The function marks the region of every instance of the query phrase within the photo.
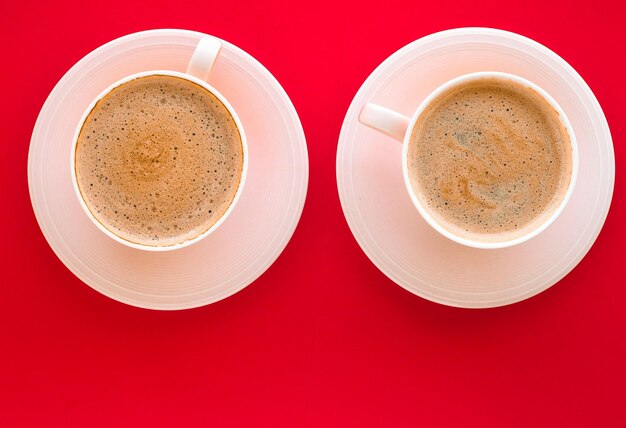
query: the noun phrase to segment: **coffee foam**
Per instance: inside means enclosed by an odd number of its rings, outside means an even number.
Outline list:
[[[438,96],[420,116],[412,132],[409,145],[408,166],[411,184],[416,194],[442,226],[457,235],[470,239],[489,242],[500,242],[523,236],[547,220],[558,207],[568,188],[571,174],[572,158],[569,136],[553,107],[537,92],[518,83],[497,78],[485,78],[454,87]]]
[[[193,239],[207,230],[220,219],[232,202],[239,186],[243,164],[243,148],[240,134],[232,117],[221,101],[201,86],[178,77],[159,75],[138,78],[115,88],[101,99],[87,116],[78,138],[75,161],[78,187],[93,216],[109,230],[125,240],[150,246],[167,246]]]

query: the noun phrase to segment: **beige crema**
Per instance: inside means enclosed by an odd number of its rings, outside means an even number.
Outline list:
[[[78,137],[75,159],[76,176],[80,193],[94,217],[111,232],[128,241],[151,246],[165,246],[177,244],[197,237],[218,221],[232,203],[241,179],[243,163],[243,148],[240,134],[232,117],[222,102],[204,88],[190,81],[172,76],[159,75],[141,77],[118,86],[102,98],[88,115]]]

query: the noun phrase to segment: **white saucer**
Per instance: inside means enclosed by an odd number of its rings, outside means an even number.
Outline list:
[[[577,72],[556,54],[538,43],[514,33],[484,28],[466,28],[446,31],[427,36],[404,47],[385,60],[367,79],[353,100],[345,118],[340,136],[337,157],[337,179],[342,208],[354,236],[370,260],[393,281],[421,297],[447,305],[472,308],[495,307],[520,301],[547,289],[571,271],[590,249],[601,229],[609,209],[613,191],[615,167],[612,140],[605,117],[593,93]],[[463,74],[486,70],[512,73],[533,81],[553,96],[565,111],[573,126],[580,149],[580,168],[577,185],[568,206],[556,222],[540,235],[521,245],[499,250],[480,250],[459,245],[438,234],[420,217],[404,188],[401,165],[401,144],[360,124],[356,118],[362,106],[371,101],[410,116],[427,94],[446,81]]]
[[[171,252],[154,253],[128,248],[106,236],[96,228],[82,211],[72,189],[69,164],[72,135],[84,109],[103,89],[124,76],[151,69],[166,69],[184,71],[195,46],[204,34],[185,30],[151,30],[119,38],[95,50],[72,67],[51,92],[40,113],[31,140],[28,167],[29,186],[32,204],[39,224],[48,242],[61,261],[80,279],[101,293],[127,304],[154,309],[184,309],[208,304],[232,295],[259,277],[278,257],[294,232],[303,208],[308,182],[308,159],[305,138],[298,116],[286,93],[268,70],[247,53],[225,41],[209,80],[228,100],[241,118],[248,140],[250,161],[246,185],[236,208],[220,228],[206,239],[189,247]]]

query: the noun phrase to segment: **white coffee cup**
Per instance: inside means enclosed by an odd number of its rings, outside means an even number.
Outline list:
[[[522,243],[536,236],[550,226],[563,211],[573,192],[577,177],[579,162],[578,149],[573,129],[565,113],[553,98],[545,91],[534,83],[515,75],[499,72],[478,72],[460,76],[449,81],[438,87],[423,100],[411,118],[382,106],[371,103],[364,105],[359,116],[359,121],[365,125],[381,132],[403,143],[402,166],[405,186],[413,203],[425,221],[439,233],[455,242],[471,247],[485,249],[494,249],[508,247]],[[421,202],[412,187],[408,169],[408,157],[409,141],[414,127],[419,118],[434,99],[444,92],[456,86],[472,81],[490,77],[513,81],[531,89],[540,94],[554,109],[558,113],[561,123],[568,133],[571,146],[571,175],[568,187],[559,205],[547,219],[525,234],[516,238],[502,241],[485,241],[473,240],[456,234],[447,229],[430,213],[430,209]]]
[[[96,227],[106,235],[120,243],[133,248],[150,251],[169,251],[186,247],[200,241],[218,229],[232,212],[242,192],[246,179],[248,164],[248,152],[246,138],[242,124],[233,108],[222,94],[206,82],[209,77],[212,68],[221,50],[222,45],[220,41],[211,37],[203,37],[196,47],[187,66],[186,73],[166,70],[154,70],[137,73],[119,80],[108,87],[95,98],[87,108],[77,126],[72,143],[70,165],[73,188],[83,210]],[[153,246],[132,242],[120,237],[108,229],[95,218],[82,196],[77,182],[75,163],[76,149],[79,135],[85,121],[97,102],[118,86],[138,78],[155,75],[160,76],[171,76],[181,78],[199,85],[216,97],[226,108],[232,117],[240,134],[243,154],[243,162],[241,176],[236,193],[230,205],[224,213],[209,229],[193,238],[173,245],[161,246]]]

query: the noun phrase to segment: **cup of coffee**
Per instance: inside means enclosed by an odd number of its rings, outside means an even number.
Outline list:
[[[89,105],[78,124],[72,144],[70,161],[73,186],[79,201],[86,214],[101,231],[118,242],[136,249],[162,251],[178,249],[200,241],[218,228],[234,209],[245,183],[248,161],[248,154],[244,129],[235,111],[225,98],[206,81],[221,49],[221,42],[206,36],[197,45],[185,73],[163,70],[146,71],[123,78],[107,88]]]
[[[490,249],[509,247],[527,241],[545,230],[562,212],[573,192],[578,170],[578,149],[573,129],[563,110],[549,94],[532,82],[514,75],[498,72],[478,72],[457,77],[440,86],[423,101],[411,118],[376,104],[367,103],[360,112],[359,122],[403,142],[402,166],[405,186],[414,205],[427,223],[444,236],[458,243],[475,248]]]

